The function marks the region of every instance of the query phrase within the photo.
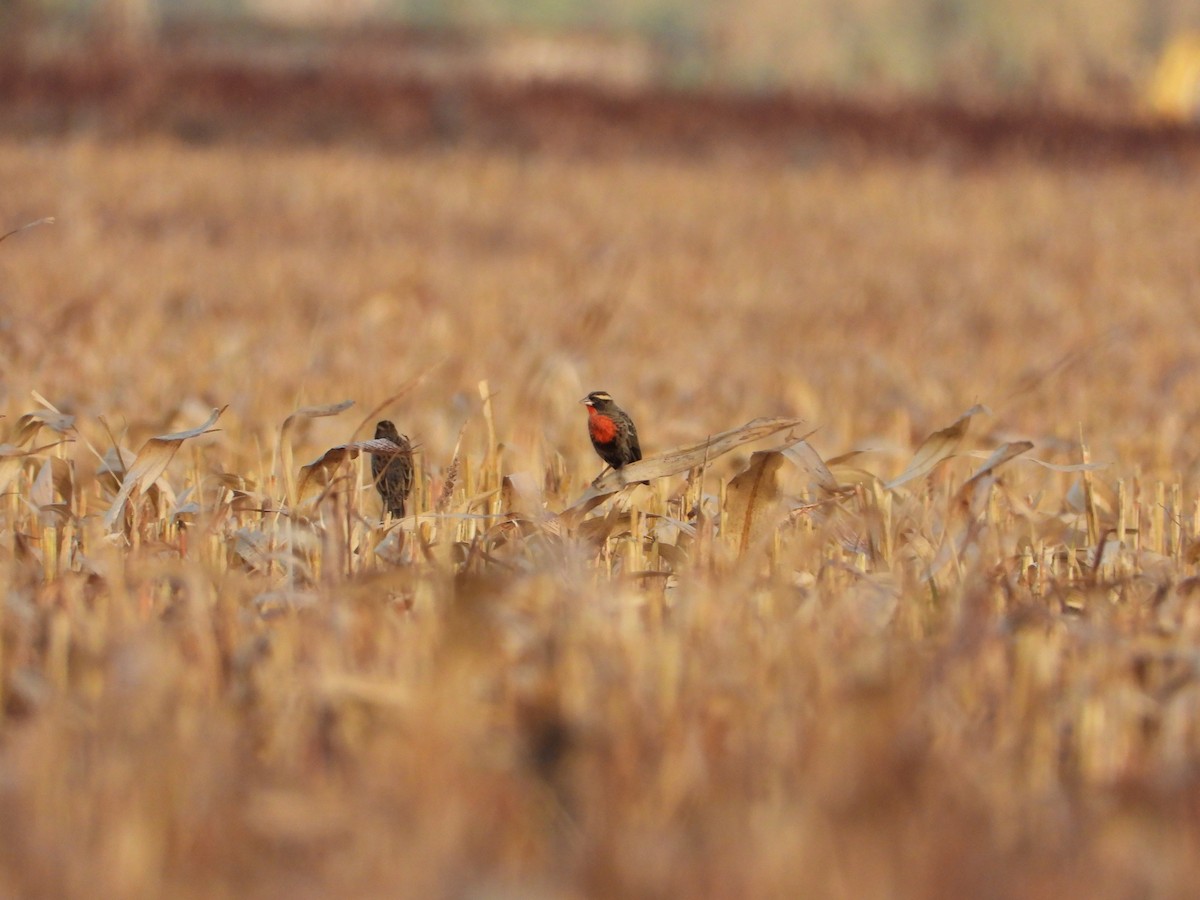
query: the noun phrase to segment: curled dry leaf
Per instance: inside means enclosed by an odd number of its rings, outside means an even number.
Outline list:
[[[227,407],[213,410],[208,420],[194,429],[152,437],[143,446],[126,472],[119,491],[104,518],[104,527],[110,531],[122,514],[131,495],[144,489],[160,477],[183,442],[207,433]]]
[[[40,508],[52,505],[60,500],[69,503],[73,495],[73,473],[70,463],[66,460],[56,457],[48,457],[42,464],[32,486],[30,498],[33,503]]]
[[[828,494],[837,493],[839,485],[816,451],[803,438],[789,444],[769,450],[755,452],[746,468],[731,480],[726,489],[726,501],[722,527],[725,534],[736,544],[739,554],[743,554],[776,526],[784,515],[783,504],[784,496],[780,483],[779,473],[785,462],[791,463],[799,471],[808,475],[819,490]]]
[[[44,426],[59,434],[66,434],[73,430],[76,417],[53,410],[38,410],[21,416],[17,422],[17,433],[15,439],[17,444],[22,446],[32,440]]]
[[[502,508],[505,512],[533,520],[538,520],[545,517],[545,502],[539,482],[528,472],[516,472],[504,477],[502,483]]]
[[[959,497],[966,505],[972,515],[980,515],[996,480],[995,472],[1000,466],[1029,451],[1033,446],[1032,442],[1027,441],[1007,442],[993,452],[984,463],[963,485],[959,492]]]
[[[23,460],[58,445],[63,442],[57,442],[26,450],[10,444],[0,444],[0,493],[4,492],[20,470]]]
[[[988,457],[984,463],[968,480],[964,485],[964,489],[973,483],[990,476],[1000,466],[1032,449],[1034,445],[1029,441],[1007,442],[998,448]]]
[[[778,449],[799,470],[808,474],[816,488],[821,492],[827,494],[837,493],[841,488],[839,481],[817,452],[804,438]]]
[[[328,480],[329,474],[347,460],[356,458],[360,450],[359,443],[375,443],[371,442],[353,442],[333,447],[324,452],[320,457],[301,467],[301,477],[296,489],[296,498],[303,497],[310,486],[314,484],[324,485]],[[390,441],[382,441],[378,443],[391,445]]]
[[[284,421],[281,427],[281,435],[286,436],[299,420],[331,416],[339,414],[354,405],[355,400],[345,400],[339,402],[325,405],[305,407],[297,410],[288,416]]]
[[[132,466],[136,455],[126,447],[111,446],[101,458],[97,471],[97,475],[111,475],[118,488],[128,469]]]
[[[996,472],[1003,465],[1032,449],[1032,441],[1007,442],[995,450],[984,463],[959,489],[957,509],[966,513],[965,517],[957,514],[944,531],[942,541],[935,556],[927,568],[924,578],[931,581],[952,559],[961,559],[967,556],[971,544],[978,539],[983,531],[982,521],[992,489],[996,482]]]
[[[929,435],[918,448],[908,466],[898,477],[885,485],[885,489],[892,490],[908,482],[932,472],[940,463],[954,455],[967,431],[971,420],[976,414],[989,412],[986,406],[977,404],[965,412],[952,424]]]
[[[325,485],[328,481],[328,475],[345,461],[357,458],[360,452],[387,454],[394,454],[402,449],[397,444],[385,438],[375,438],[366,440],[350,442],[332,447],[315,460],[301,467],[301,478],[297,488],[299,496],[304,496],[306,491],[314,484]]]
[[[727,487],[723,531],[737,546],[739,554],[743,553],[776,523],[780,505],[780,494],[777,475],[786,458],[778,449],[754,452],[747,467],[730,481]]]
[[[289,439],[290,433],[299,421],[303,420],[337,415],[353,406],[355,401],[345,400],[331,404],[306,407],[296,410],[285,419],[280,429],[279,450],[289,505],[294,505],[297,497],[297,487],[292,474],[294,470],[294,458],[291,443]]]

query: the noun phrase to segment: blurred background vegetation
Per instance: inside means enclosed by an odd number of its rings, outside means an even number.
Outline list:
[[[600,5],[589,0],[91,0],[0,0],[0,21],[9,50],[37,41],[43,49],[86,35],[145,45],[183,29],[224,28],[224,33],[325,34],[393,30],[434,40],[452,35],[521,35],[527,43],[510,46],[515,56],[553,56],[544,45],[531,44],[532,36],[559,39],[563,66],[570,70],[570,57],[608,60],[632,82],[740,90],[813,89],[845,92],[1100,103],[1145,100],[1165,51],[1172,41],[1200,29],[1200,5],[1190,0],[839,0],[614,0]],[[1200,66],[1189,63],[1175,80],[1200,80]],[[1194,98],[1195,87],[1179,89]]]

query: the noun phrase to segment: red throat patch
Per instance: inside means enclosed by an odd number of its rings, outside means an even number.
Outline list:
[[[588,423],[589,433],[592,439],[600,443],[605,444],[615,441],[617,434],[617,426],[611,417],[598,413],[594,407],[588,405]]]

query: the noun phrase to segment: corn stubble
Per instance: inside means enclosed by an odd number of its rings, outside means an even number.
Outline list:
[[[420,449],[405,517],[385,520],[370,475],[372,385],[349,380],[333,339],[318,401],[361,394],[364,402],[303,403],[272,394],[216,403],[163,404],[153,379],[57,404],[52,392],[10,396],[1,454],[4,603],[0,605],[0,895],[270,897],[315,891],[327,896],[1056,896],[1064,883],[1089,896],[1184,895],[1200,875],[1200,677],[1195,653],[1198,489],[1168,430],[1188,432],[1168,415],[1156,444],[1142,430],[1110,437],[1061,378],[1061,339],[1038,349],[1044,368],[998,361],[960,395],[916,388],[899,400],[895,372],[908,358],[888,355],[916,323],[909,305],[891,315],[875,350],[885,401],[841,378],[845,352],[813,346],[809,363],[835,398],[827,408],[809,401],[814,390],[721,355],[722,378],[741,377],[760,388],[735,407],[716,390],[703,410],[671,407],[671,393],[638,399],[646,459],[592,483],[597,467],[565,368],[518,358],[529,374],[461,385],[454,374],[433,372],[395,413]],[[554,237],[519,211],[562,189],[590,228],[631,227],[606,215],[610,191],[627,191],[669,210],[661,192],[687,190],[696,202],[755,223],[734,187],[773,183],[790,225],[807,215],[780,175],[629,166],[588,170],[590,182],[561,161],[522,175],[490,157],[420,160],[408,190],[475,177],[512,203],[518,255],[533,246],[554,266]],[[801,186],[838,193],[832,229],[870,231],[896,172],[819,172]],[[1001,209],[1020,196],[1044,224],[1086,196],[1023,169],[984,184]],[[186,192],[210,184],[161,146],[145,148],[150,162],[136,169]],[[1143,409],[1083,350],[1070,359],[1136,422]],[[855,244],[842,250],[863,291],[902,291],[884,259],[857,273]],[[768,289],[738,262],[697,245],[714,279]],[[1176,246],[1121,245],[1170,274]],[[916,250],[911,234],[875,235],[896,266]],[[1071,246],[1050,245],[1048,277],[1079,271]],[[463,290],[486,294],[515,272],[467,273]],[[242,351],[236,337],[196,332],[214,358]],[[283,184],[334,162],[283,157]],[[906,172],[951,206],[956,192],[931,171]],[[634,274],[629,291],[684,276],[669,267]],[[448,218],[467,215],[449,184],[430,207]],[[434,350],[475,349],[470,321]],[[971,231],[924,223],[930,247]],[[1027,235],[1006,232],[996,216],[992,237],[1022,254]],[[964,279],[990,273],[994,260],[985,241]],[[440,274],[413,268],[417,291],[435,291]],[[684,299],[664,308],[684,332],[691,326]],[[1129,194],[1128,173],[1108,172],[1115,196]],[[1143,186],[1160,217],[1176,203]],[[131,163],[114,150],[115,191]],[[390,305],[364,300],[365,315],[386,318]],[[106,396],[142,403],[144,420]],[[688,245],[683,221],[666,223],[675,240]],[[620,281],[627,260],[596,275]],[[1074,418],[1066,424],[1051,414],[1056,401]],[[802,417],[777,417],[781,406],[806,409]],[[856,429],[837,409],[858,406]]]

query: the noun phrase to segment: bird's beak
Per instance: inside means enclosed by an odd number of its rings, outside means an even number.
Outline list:
[[[578,401],[582,404],[587,405],[591,405],[591,401],[589,397],[586,397]]]

